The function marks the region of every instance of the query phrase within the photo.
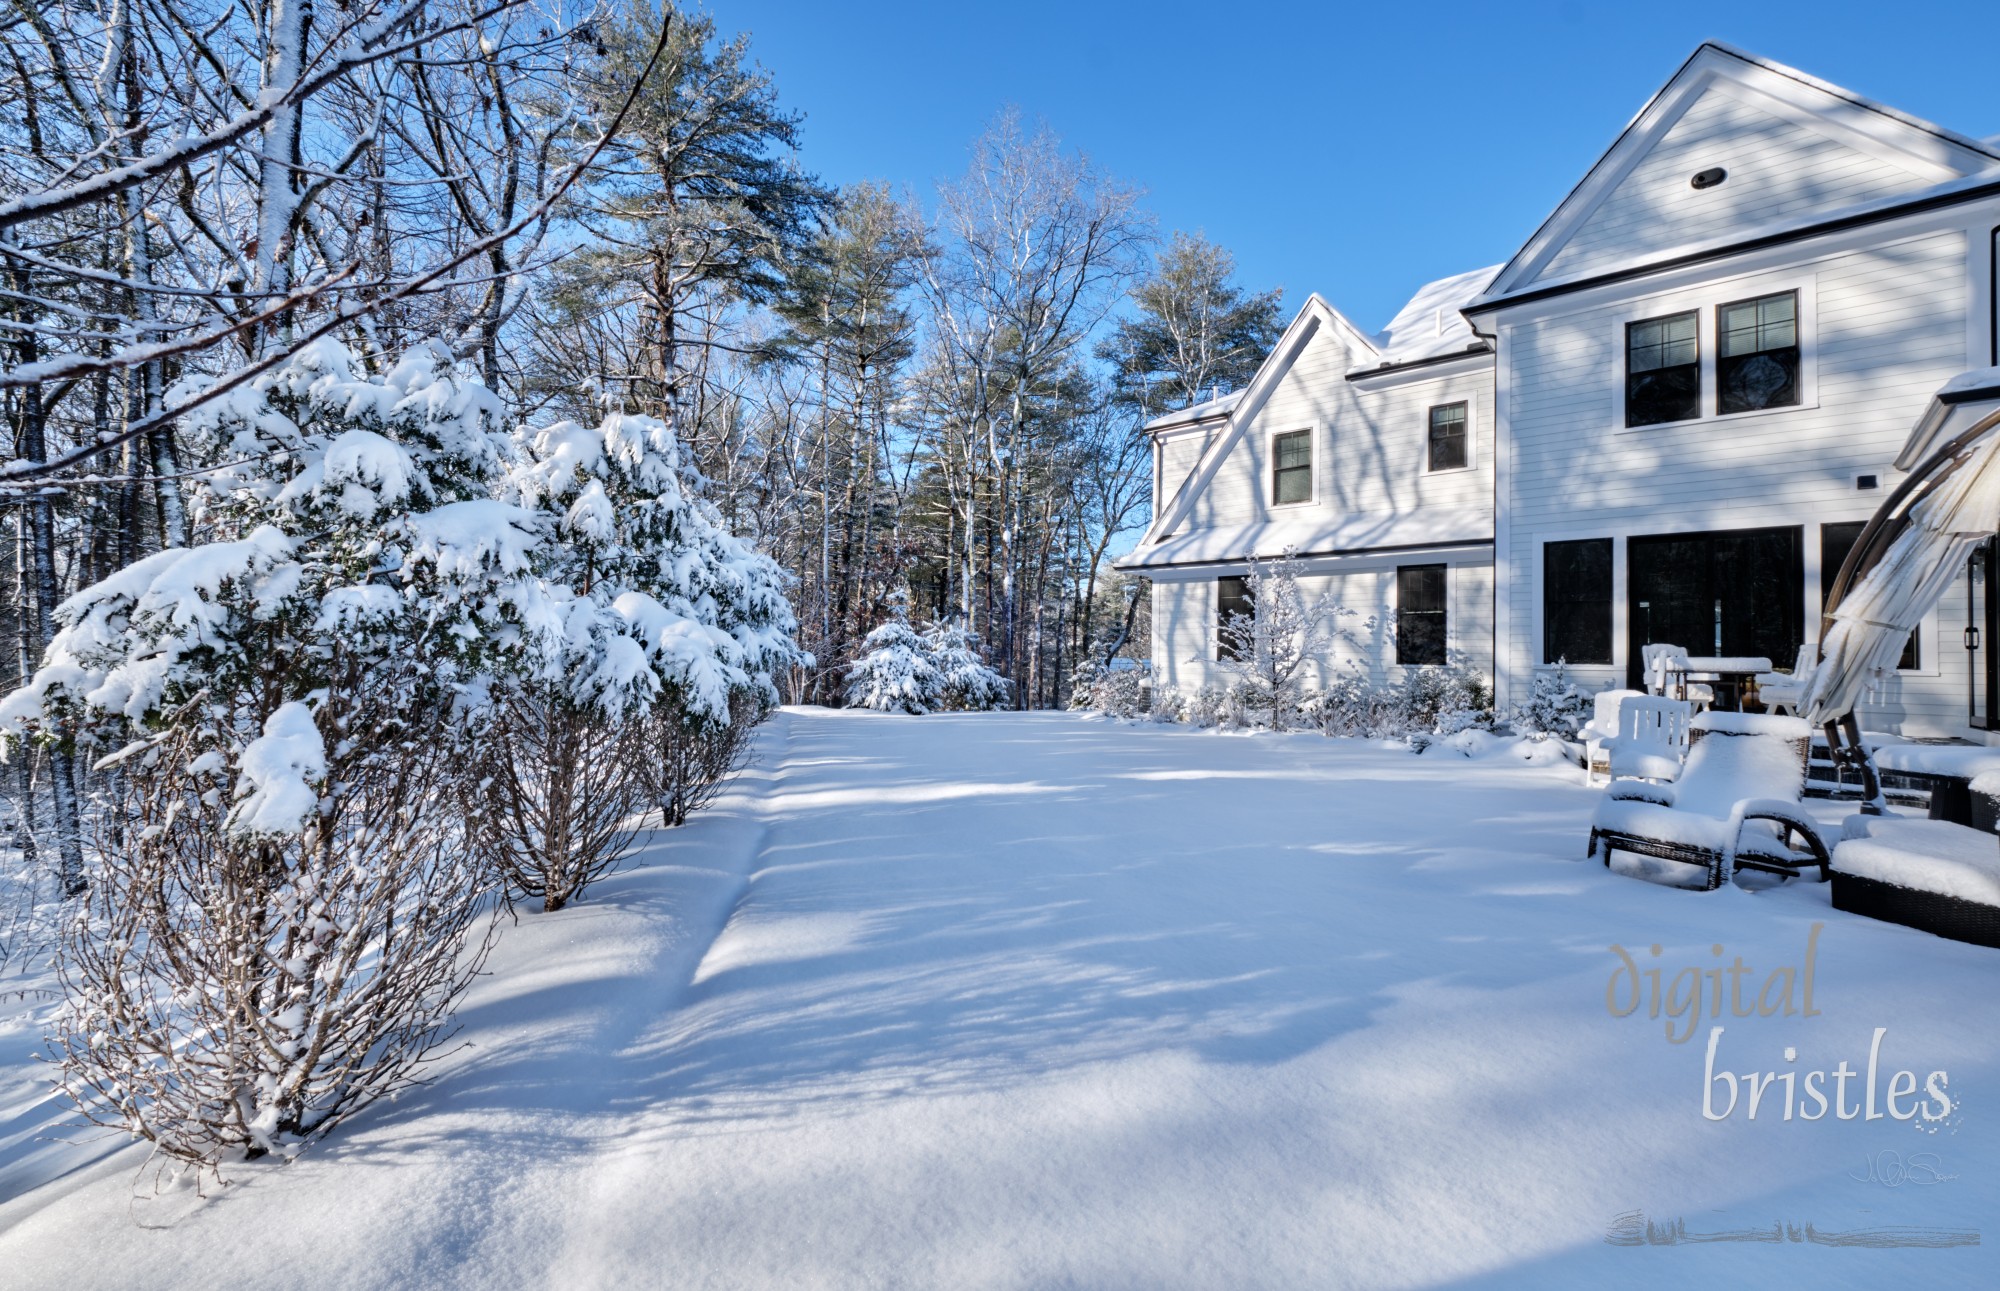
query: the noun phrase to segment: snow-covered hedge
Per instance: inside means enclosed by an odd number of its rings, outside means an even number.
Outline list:
[[[1463,656],[1453,656],[1447,664],[1406,668],[1399,684],[1376,685],[1357,665],[1339,669],[1324,688],[1301,688],[1293,720],[1331,736],[1407,739],[1419,747],[1438,737],[1491,728],[1495,721],[1490,684]],[[1269,725],[1271,712],[1266,691],[1252,684],[1221,685],[1210,683],[1188,693],[1156,695],[1152,711],[1154,719],[1206,728],[1241,729]]]
[[[1008,681],[985,664],[969,634],[951,624],[935,624],[920,633],[900,613],[869,633],[848,672],[846,699],[849,706],[916,715],[937,711],[980,711],[1004,706],[1011,690]]]

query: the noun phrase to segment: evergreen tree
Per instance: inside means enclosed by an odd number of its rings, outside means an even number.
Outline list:
[[[1231,282],[1235,268],[1231,253],[1200,236],[1176,232],[1151,273],[1131,290],[1135,310],[1100,347],[1099,356],[1112,364],[1122,398],[1148,417],[1201,402],[1213,388],[1235,388],[1247,383],[1283,331],[1279,289],[1251,295]]]

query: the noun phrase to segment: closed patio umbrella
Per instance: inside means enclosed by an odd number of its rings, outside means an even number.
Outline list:
[[[1958,377],[1938,392],[1897,464],[1917,469],[1885,502],[1851,556],[1860,575],[1829,609],[1821,641],[1821,657],[1801,702],[1805,716],[1816,724],[1832,723],[1851,713],[1868,687],[1895,667],[1910,634],[1943,598],[1973,549],[2000,529],[2000,390],[2000,370]],[[1919,465],[1907,459],[1926,449],[1929,457]]]

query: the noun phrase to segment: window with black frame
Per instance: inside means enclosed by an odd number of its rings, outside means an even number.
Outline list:
[[[1254,600],[1250,592],[1249,580],[1242,576],[1227,576],[1217,579],[1217,636],[1216,657],[1220,662],[1244,658],[1244,629],[1249,624],[1240,622],[1234,631],[1229,630],[1234,616],[1242,616],[1244,620],[1254,619]]]
[[[1718,307],[1717,413],[1734,413],[1795,405],[1800,402],[1799,370],[1800,358],[1797,293],[1789,291]]]
[[[1442,664],[1446,662],[1446,565],[1400,566],[1397,571],[1396,662],[1405,665]]]
[[[1464,401],[1430,408],[1428,436],[1428,470],[1432,472],[1461,469],[1468,465],[1467,432],[1468,406]]]
[[[1612,662],[1613,545],[1611,538],[1548,542],[1544,547],[1544,663],[1608,664]]]
[[[1638,427],[1695,419],[1700,413],[1699,315],[1695,310],[1678,314],[1627,324],[1626,426]]]
[[[1274,504],[1284,505],[1310,502],[1312,494],[1311,431],[1302,430],[1276,435],[1273,439],[1273,474],[1272,495]]]
[[[1832,594],[1840,568],[1865,528],[1865,521],[1821,524],[1822,550],[1821,574],[1822,590],[1822,615],[1828,610],[1827,600]],[[1912,631],[1897,665],[1901,670],[1913,670],[1919,667],[1921,628]]]

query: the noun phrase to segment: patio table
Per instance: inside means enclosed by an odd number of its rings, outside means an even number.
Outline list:
[[[1746,692],[1754,693],[1754,679],[1757,674],[1772,671],[1772,662],[1769,658],[1749,656],[1688,657],[1684,667],[1669,667],[1666,672],[1678,678],[1676,696],[1685,700],[1685,686],[1691,680],[1713,683],[1717,691],[1718,707],[1722,698],[1721,692],[1726,689],[1731,697],[1727,711],[1741,711]]]
[[[1930,795],[1929,818],[1974,827],[1970,782],[1981,775],[2000,770],[2000,749],[1971,745],[1911,744],[1877,748],[1872,752],[1877,769],[1912,787],[1927,790]]]

